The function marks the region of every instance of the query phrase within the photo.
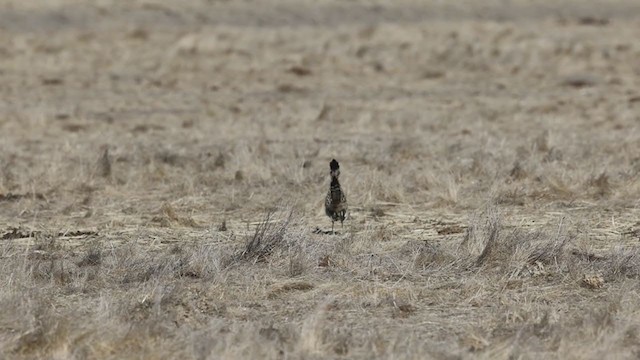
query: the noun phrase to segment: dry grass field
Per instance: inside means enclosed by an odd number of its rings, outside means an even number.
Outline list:
[[[499,0],[475,1],[201,0],[0,1],[0,351],[3,359],[372,359],[567,359],[638,358],[640,351],[640,6],[636,0],[607,1]],[[323,209],[331,158],[339,159],[350,208],[346,225],[333,235]]]

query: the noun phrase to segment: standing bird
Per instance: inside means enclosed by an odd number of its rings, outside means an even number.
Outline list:
[[[331,181],[329,189],[325,199],[325,209],[326,215],[330,217],[332,221],[332,233],[334,233],[334,222],[340,219],[342,227],[346,216],[347,208],[347,201],[346,196],[342,189],[338,179],[340,173],[339,164],[334,158],[330,163],[330,171]]]

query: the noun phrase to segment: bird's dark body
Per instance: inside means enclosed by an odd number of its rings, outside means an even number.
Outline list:
[[[330,170],[331,181],[329,189],[325,199],[325,214],[332,219],[332,232],[334,222],[339,220],[342,224],[346,218],[347,208],[347,201],[345,193],[342,189],[338,178],[340,173],[338,162],[334,158],[330,164]]]

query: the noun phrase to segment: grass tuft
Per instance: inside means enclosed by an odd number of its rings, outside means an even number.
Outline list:
[[[256,227],[252,235],[247,240],[243,249],[234,256],[234,260],[239,261],[251,261],[256,262],[265,261],[275,250],[284,248],[287,244],[285,236],[292,222],[293,211],[290,211],[283,221],[276,221],[274,217],[276,213],[275,210],[269,210],[266,214],[263,219]]]

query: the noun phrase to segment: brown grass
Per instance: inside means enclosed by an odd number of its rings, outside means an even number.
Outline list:
[[[457,6],[435,1],[361,2],[317,1],[214,2],[142,1],[89,3],[73,0],[30,2],[3,0],[0,20],[0,285],[0,353],[7,359],[60,358],[226,358],[500,358],[636,358],[640,352],[640,210],[640,178],[637,60],[640,55],[637,5],[631,0],[553,1],[464,1]],[[331,225],[322,208],[331,157],[339,159],[350,208],[348,220],[336,236],[326,234]]]

